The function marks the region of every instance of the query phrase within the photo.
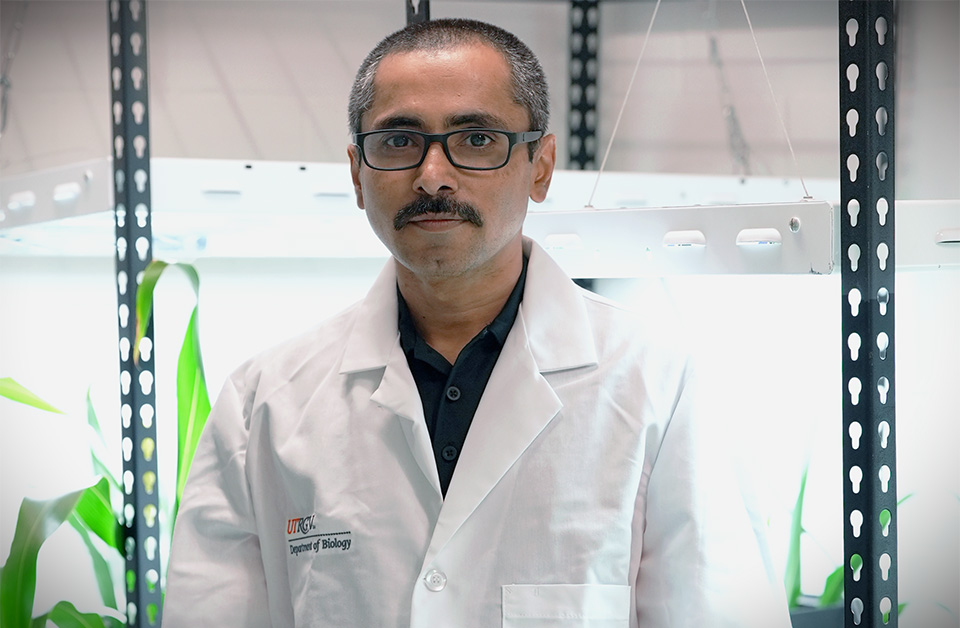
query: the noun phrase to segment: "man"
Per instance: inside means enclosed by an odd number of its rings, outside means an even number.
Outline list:
[[[362,64],[351,96],[350,116],[355,142],[348,150],[358,205],[393,256],[364,301],[298,339],[252,360],[230,379],[217,401],[195,458],[175,532],[163,626],[335,627],[638,626],[788,626],[762,564],[762,554],[734,483],[696,437],[692,368],[672,331],[579,289],[521,230],[528,200],[543,201],[555,166],[555,137],[547,131],[547,85],[537,59],[518,39],[496,27],[466,20],[441,20],[408,27],[382,41]]]

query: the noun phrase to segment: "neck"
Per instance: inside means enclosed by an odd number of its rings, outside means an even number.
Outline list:
[[[436,278],[418,277],[397,262],[398,286],[407,304],[419,334],[432,347],[453,364],[462,349],[472,338],[493,321],[503,308],[518,280],[522,269],[522,252],[518,247],[516,255],[493,271],[467,276]]]

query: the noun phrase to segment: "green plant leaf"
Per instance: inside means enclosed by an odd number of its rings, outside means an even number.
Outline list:
[[[802,511],[809,464],[806,464],[802,472],[799,493],[793,510],[784,582],[789,609],[796,607],[801,592],[800,575],[801,571],[800,554],[800,538],[803,533],[802,522]]]
[[[145,335],[152,311],[154,290],[161,275],[169,264],[159,260],[152,260],[144,270],[142,279],[136,290],[135,320],[136,324],[134,346],[134,363],[138,363],[140,341]]]
[[[198,318],[198,307],[194,307],[185,335],[178,362],[177,377],[178,421],[178,451],[177,482],[174,506],[171,521],[171,527],[175,520],[181,498],[192,461],[198,442],[211,407],[205,380],[199,341]]]
[[[819,599],[819,606],[826,607],[835,605],[841,602],[844,588],[844,576],[843,565],[835,569],[827,578],[825,582],[824,590]]]
[[[861,568],[863,564],[863,558],[858,554],[854,554],[851,558],[850,564],[851,570],[855,572]]]
[[[87,412],[87,419],[88,423],[98,437],[100,443],[106,446],[105,440],[103,436],[103,432],[92,403],[91,390],[88,386],[85,399]]]
[[[118,628],[124,625],[115,618],[94,613],[83,613],[77,610],[72,603],[65,601],[60,601],[46,614],[34,620],[32,627],[39,628],[45,628],[48,620],[60,628]]]
[[[91,444],[90,451],[94,473],[107,478],[112,485],[118,492],[123,492],[119,479],[112,471],[98,451],[96,444]],[[100,424],[93,406],[89,388],[88,388],[86,397],[87,419],[88,423],[97,435],[99,444],[103,450],[106,450],[106,444]]]
[[[50,500],[38,501],[27,498],[21,504],[9,556],[0,575],[0,624],[5,628],[27,628],[30,624],[36,589],[36,574],[38,553],[43,543],[67,518],[80,500],[86,488]]]
[[[110,547],[122,553],[121,542],[117,534],[117,518],[113,511],[110,496],[110,484],[106,478],[101,478],[98,482],[84,492],[75,509],[77,517],[86,527],[97,535]]]
[[[952,609],[941,602],[935,602],[936,606],[942,609],[946,612],[952,617],[956,617],[958,616]]]
[[[183,490],[199,437],[210,410],[210,403],[204,375],[199,339],[198,306],[193,310],[179,355],[177,373],[178,425],[178,449],[177,482],[173,510],[170,521],[171,526],[175,520]],[[137,360],[139,343],[146,331],[152,309],[153,297],[157,282],[169,264],[155,259],[145,269],[143,278],[137,290],[135,351],[134,355]],[[185,272],[190,280],[196,297],[199,302],[199,276],[193,265],[182,263],[172,264]]]
[[[10,377],[0,378],[0,396],[43,410],[55,413],[64,414],[62,411],[51,405],[40,398],[11,378]]]
[[[114,609],[118,609],[114,588],[112,572],[108,563],[92,540],[88,529],[75,512],[67,519],[71,525],[78,533],[86,546],[91,558],[98,587],[104,605]]]
[[[137,288],[136,301],[136,331],[134,345],[134,362],[139,360],[139,344],[146,332],[153,306],[153,298],[156,285],[166,268],[171,264],[158,260],[152,260],[144,270],[143,279]],[[177,263],[172,265],[178,267],[186,273],[191,282],[195,294],[199,299],[199,276],[196,270],[191,264]]]

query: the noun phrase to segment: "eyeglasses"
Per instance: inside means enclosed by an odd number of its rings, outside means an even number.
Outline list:
[[[492,170],[501,168],[508,163],[515,145],[537,141],[544,135],[544,131],[532,131],[517,133],[500,130],[471,128],[436,135],[408,129],[387,129],[355,134],[354,140],[366,165],[375,170],[391,171],[417,168],[423,163],[430,145],[435,142],[440,143],[448,160],[456,167],[469,170]]]

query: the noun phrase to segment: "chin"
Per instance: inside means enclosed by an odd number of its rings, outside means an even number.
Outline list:
[[[471,265],[460,259],[452,259],[448,257],[426,257],[422,256],[414,258],[407,256],[402,257],[396,257],[399,263],[419,278],[428,279],[444,279],[462,276],[470,270]]]

